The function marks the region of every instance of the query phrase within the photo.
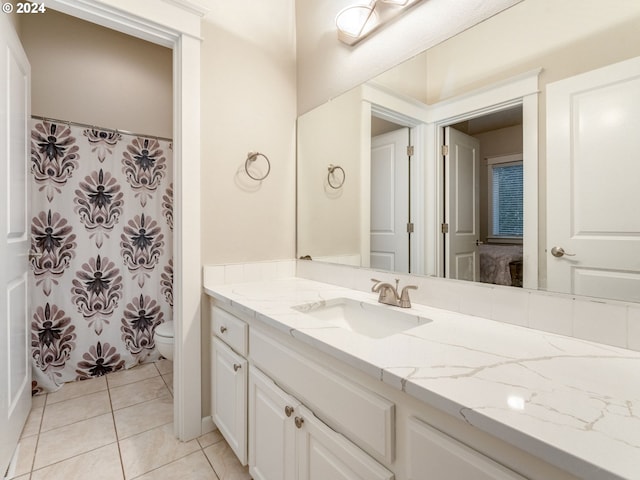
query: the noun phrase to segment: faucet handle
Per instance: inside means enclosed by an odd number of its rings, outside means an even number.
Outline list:
[[[404,287],[403,288],[400,297],[400,304],[399,306],[403,308],[410,308],[411,306],[408,290],[413,289],[413,290],[417,290],[419,288],[415,285],[408,285]]]
[[[380,280],[373,278],[371,278],[371,281],[375,283],[374,284],[371,289],[372,292],[376,292],[378,291],[377,288],[382,282]]]

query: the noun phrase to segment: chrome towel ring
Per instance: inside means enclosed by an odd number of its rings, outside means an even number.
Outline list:
[[[346,178],[346,174],[343,168],[339,166],[334,166],[333,164],[329,164],[328,168],[328,172],[327,179],[329,186],[334,189],[338,189],[342,187]],[[342,172],[341,179],[334,183],[333,184],[332,180],[335,176],[335,170],[339,170]]]
[[[245,164],[245,170],[248,176],[254,180],[258,181],[262,181],[269,175],[271,167],[270,162],[268,158],[265,154],[258,152],[249,152],[246,159]],[[251,174],[249,170],[249,166],[252,162],[256,161],[258,157],[262,157],[265,159],[267,166],[267,170],[265,174],[261,177],[257,177]]]

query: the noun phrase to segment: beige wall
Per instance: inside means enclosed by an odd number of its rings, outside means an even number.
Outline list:
[[[293,0],[284,0],[277,2],[252,2],[251,7],[245,2],[215,2],[202,25],[202,176],[202,216],[203,264],[294,258],[295,254],[295,140],[296,102],[295,42],[293,18]],[[249,179],[243,170],[248,151],[258,151],[267,155],[271,163],[271,173],[261,182]]]
[[[306,160],[298,164],[298,188],[300,192],[298,196],[298,255],[310,255],[314,258],[318,257],[342,255],[360,255],[360,185],[358,181],[360,173],[361,146],[359,140],[362,136],[362,97],[360,89],[355,89],[309,112],[298,119],[298,155]],[[341,188],[335,190],[329,186],[327,180],[329,164],[340,165],[345,171],[345,182]]]
[[[32,67],[32,114],[104,127],[172,138],[172,50],[48,9],[45,14],[20,16],[20,37]]]
[[[284,0],[279,2],[254,2],[249,6],[247,1],[220,2],[208,1],[210,12],[202,21],[202,75],[201,104],[202,139],[201,201],[202,223],[202,264],[238,263],[274,259],[292,259],[295,255],[295,139],[296,109],[295,28],[293,20],[293,0]],[[202,416],[210,415],[210,370],[208,353],[210,349],[210,317],[207,300],[204,296],[201,338],[203,355],[202,364]],[[262,183],[249,179],[243,170],[248,151],[258,151],[267,155],[271,162],[271,173]]]

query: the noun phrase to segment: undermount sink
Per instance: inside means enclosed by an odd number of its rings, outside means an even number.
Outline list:
[[[363,302],[347,298],[338,298],[330,300],[298,305],[291,307],[296,310],[331,325],[373,338],[383,338],[413,328],[431,321],[430,319],[416,315],[409,311],[405,312],[391,307]]]

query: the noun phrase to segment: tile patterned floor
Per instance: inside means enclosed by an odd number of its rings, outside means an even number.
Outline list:
[[[204,480],[251,480],[246,467],[242,467],[217,430],[188,442],[181,442],[175,439],[173,432],[172,364],[167,359],[97,378],[68,384],[57,392],[34,397],[32,409],[20,441],[17,466],[12,480],[72,480],[77,479],[108,480],[129,479],[152,480],[175,479]]]

